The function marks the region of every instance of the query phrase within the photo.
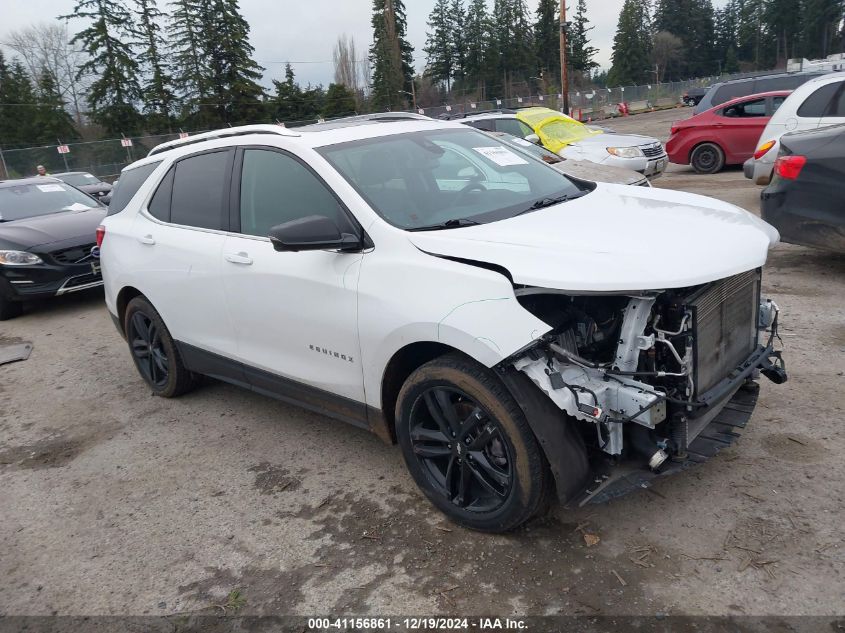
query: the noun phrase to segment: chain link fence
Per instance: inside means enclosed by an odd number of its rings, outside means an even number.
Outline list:
[[[67,153],[59,153],[57,144],[19,149],[3,149],[0,144],[0,179],[33,176],[38,165],[44,165],[48,172],[83,171],[91,173],[103,180],[110,182],[117,178],[124,167],[147,154],[149,150],[161,143],[179,138],[177,133],[71,143],[66,144]],[[761,71],[646,85],[609,88],[593,88],[570,91],[569,98],[571,115],[583,121],[593,121],[621,115],[620,104],[625,103],[631,114],[655,108],[673,107],[681,103],[684,93],[692,88],[703,88],[720,81],[765,74]],[[543,106],[558,110],[563,109],[563,99],[561,94],[528,94],[505,99],[474,100],[468,97],[462,100],[452,97],[442,105],[418,108],[418,112],[434,118],[452,116],[497,109],[512,109],[531,106]],[[311,123],[317,123],[318,119],[303,121],[286,121],[289,127]],[[275,121],[268,120],[255,122],[270,123]]]
[[[18,149],[0,149],[0,178],[21,178],[35,175],[37,165],[43,165],[49,173],[57,173],[67,171],[82,171],[94,174],[102,180],[109,182],[115,180],[125,166],[146,155],[150,149],[161,143],[179,138],[179,133],[106,140],[68,143],[64,145],[48,145]],[[67,153],[59,153],[59,150],[67,148]]]

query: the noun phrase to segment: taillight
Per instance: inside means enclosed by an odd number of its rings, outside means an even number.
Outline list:
[[[754,154],[754,159],[758,160],[764,156],[768,151],[772,149],[776,143],[776,141],[772,140],[761,145]]]
[[[96,235],[96,247],[101,248],[105,237],[106,231],[106,227],[102,225],[97,227],[95,235]]]
[[[671,129],[670,130],[670,135],[673,135],[677,133],[679,129],[680,128],[676,125],[672,125]]]
[[[803,168],[807,161],[806,157],[798,155],[791,155],[789,156],[782,156],[777,159],[775,163],[775,173],[781,178],[788,180],[796,180],[799,176]]]

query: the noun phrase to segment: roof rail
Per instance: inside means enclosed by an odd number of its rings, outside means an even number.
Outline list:
[[[255,124],[226,128],[198,134],[182,139],[178,139],[160,144],[150,150],[147,156],[152,156],[176,148],[211,140],[236,136],[256,134],[272,134],[291,137],[296,137],[300,136],[299,134],[279,125],[271,124]]]

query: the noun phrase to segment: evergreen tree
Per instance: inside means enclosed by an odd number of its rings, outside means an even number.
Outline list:
[[[178,95],[182,102],[182,119],[190,121],[190,117],[196,119],[195,123],[202,127],[208,126],[202,121],[205,112],[203,104],[208,100],[208,74],[207,62],[203,53],[203,10],[204,2],[200,0],[173,0],[172,13],[168,28],[168,35],[171,42],[170,55],[172,61],[173,85],[178,88]]]
[[[277,80],[272,80],[276,90],[276,94],[273,100],[273,117],[282,122],[291,121],[297,121],[301,120],[304,110],[304,98],[300,86],[296,83],[294,72],[290,64],[286,64],[285,71],[285,81],[281,82]]]
[[[411,92],[413,77],[413,48],[406,39],[407,21],[403,0],[373,0],[373,13],[372,17],[373,43],[370,49],[370,59],[372,67],[371,99],[373,108],[377,110],[398,109],[409,102],[405,92]]]
[[[355,114],[357,109],[356,105],[355,94],[348,88],[342,84],[331,83],[328,88],[325,95],[325,103],[322,113],[325,118],[336,117]]]
[[[654,27],[657,32],[665,31],[679,38],[682,44],[681,54],[676,61],[672,62],[666,70],[665,77],[672,79],[679,79],[706,75],[715,72],[713,41],[714,37],[714,11],[711,0],[658,0],[654,17]]]
[[[38,140],[39,132],[34,122],[37,110],[37,99],[28,74],[19,60],[14,60],[11,65],[7,64],[0,50],[0,142],[6,149],[10,146],[28,144]]]
[[[651,38],[651,26],[647,7],[639,0],[625,0],[619,19],[613,45],[612,60],[613,64],[607,78],[608,85],[614,86],[625,85],[634,85],[646,83],[649,71]]]
[[[560,75],[560,31],[559,4],[557,0],[540,0],[536,12],[536,21],[534,27],[534,41],[536,58],[539,69],[546,82],[555,82]],[[572,66],[572,60],[568,59],[568,66]]]
[[[765,6],[763,17],[768,33],[767,42],[770,50],[774,42],[774,50],[770,60],[776,65],[785,66],[787,58],[794,57],[799,51],[803,17],[802,0],[768,0]]]
[[[160,33],[162,20],[164,15],[158,8],[155,0],[134,0],[134,11],[138,21],[136,46],[142,51],[138,56],[138,60],[146,77],[142,89],[145,109],[149,115],[147,121],[149,129],[154,132],[170,131],[172,120],[174,97],[172,90],[172,81],[163,55],[165,46]]]
[[[465,72],[467,49],[465,36],[466,22],[466,11],[464,5],[463,0],[452,0],[450,7],[450,20],[452,28],[453,72],[453,79],[458,82],[462,83],[464,78]]]
[[[373,71],[372,84],[370,89],[372,105],[375,110],[394,110],[408,104],[409,100],[404,92],[411,92],[411,83],[414,77],[413,62],[414,49],[406,40],[407,22],[403,0],[373,0],[373,43],[370,49],[370,61]]]
[[[841,40],[842,34],[839,29],[845,15],[845,3],[841,0],[804,0],[804,6],[802,26],[803,57],[810,59],[822,58],[841,50]]]
[[[204,39],[202,45],[209,67],[210,73],[208,78],[209,94],[215,103],[215,110],[219,124],[240,124],[264,119],[263,103],[264,91],[257,82],[261,79],[263,70],[252,58],[254,49],[249,42],[249,25],[240,13],[238,0],[209,0],[202,16]]]
[[[576,73],[580,73],[582,77],[587,76],[595,69],[600,66],[592,59],[599,52],[597,48],[591,46],[588,34],[594,27],[588,26],[589,22],[587,15],[586,0],[578,0],[574,17],[567,42],[569,46],[568,64]]]
[[[449,0],[436,0],[434,7],[429,17],[427,39],[423,49],[427,56],[427,62],[426,73],[436,82],[445,82],[447,90],[451,90],[451,82],[455,69],[455,54],[453,44],[453,28]]]
[[[29,140],[47,143],[54,143],[57,139],[68,140],[77,136],[72,118],[65,108],[65,103],[51,74],[45,70],[40,75],[37,87],[37,96],[38,106],[33,109],[34,117],[32,121],[33,131],[38,133],[34,136]]]
[[[489,61],[490,33],[491,28],[490,19],[487,9],[486,0],[470,0],[466,16],[463,38],[465,43],[466,55],[464,67],[465,81],[467,85],[477,86],[479,93],[483,96],[485,84],[488,78]]]
[[[723,73],[735,72],[734,68],[738,71],[738,62],[736,56],[737,30],[737,9],[736,0],[729,0],[725,7],[715,11],[714,57],[717,61],[717,72],[719,66],[718,62],[721,62],[721,69]]]
[[[495,0],[493,9],[494,37],[492,49],[494,57],[498,59],[497,75],[501,80],[498,93],[506,97],[510,96],[514,85],[526,85],[530,77],[535,74],[536,63],[534,54],[533,35],[525,0]]]
[[[87,75],[96,77],[88,90],[88,101],[92,109],[92,119],[103,126],[109,134],[135,134],[141,130],[142,118],[135,106],[143,95],[139,81],[139,67],[129,44],[133,31],[131,16],[118,0],[77,0],[73,14],[64,17],[89,19],[92,23],[72,39],[71,44],[79,43],[89,57],[79,68],[77,78]]]

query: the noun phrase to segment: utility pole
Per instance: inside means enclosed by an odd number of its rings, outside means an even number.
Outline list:
[[[560,0],[560,54],[561,76],[561,92],[563,96],[563,113],[569,115],[570,110],[569,105],[569,87],[567,66],[566,53],[566,37],[567,33],[566,14],[566,0]]]

